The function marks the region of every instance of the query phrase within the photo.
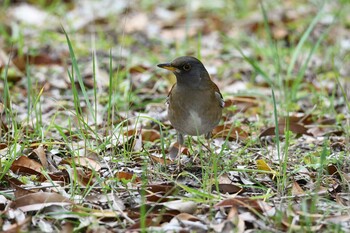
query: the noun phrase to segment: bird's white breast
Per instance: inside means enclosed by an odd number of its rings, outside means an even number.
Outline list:
[[[202,119],[198,113],[199,112],[193,111],[195,110],[191,110],[190,109],[189,114],[187,121],[188,123],[187,125],[186,132],[191,135],[199,135],[203,133],[202,130],[202,123],[203,125]]]
[[[190,120],[195,124],[193,125],[200,126],[202,122],[202,121],[201,117],[199,115],[196,111],[190,110],[189,114],[190,116]]]

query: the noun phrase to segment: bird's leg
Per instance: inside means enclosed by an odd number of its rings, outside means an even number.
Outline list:
[[[199,143],[207,149],[210,154],[212,153],[210,146],[211,138],[211,132],[210,132],[206,134],[205,133],[205,138],[207,142],[207,145],[200,140],[199,139]],[[194,162],[196,160],[198,155],[196,155],[193,159]]]
[[[206,134],[205,133],[205,138],[207,141],[207,148],[210,153],[212,152],[211,149],[210,145],[212,133],[210,132]]]
[[[178,161],[177,166],[177,170],[181,171],[181,154],[182,146],[184,143],[184,139],[183,134],[182,134],[178,132],[177,131],[177,136],[178,148],[177,159]]]
[[[169,150],[169,156],[171,161],[173,161],[176,159],[177,159],[177,163],[176,166],[177,166],[176,170],[179,171],[181,170],[181,155],[182,147],[184,143],[184,137],[182,133],[177,132],[177,142],[172,145]]]
[[[185,144],[184,143],[184,139],[183,134],[182,134],[178,132],[177,133],[177,142],[181,145]]]

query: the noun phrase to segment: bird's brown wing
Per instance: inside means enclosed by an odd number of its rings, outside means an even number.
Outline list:
[[[211,83],[213,84],[214,91],[215,89],[215,95],[217,99],[218,100],[221,107],[224,108],[225,104],[223,97],[219,89],[215,83]]]
[[[169,105],[169,99],[172,91],[176,85],[176,82],[172,87],[167,96],[166,100],[166,104]]]

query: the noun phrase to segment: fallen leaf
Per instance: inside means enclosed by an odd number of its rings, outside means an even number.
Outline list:
[[[63,171],[59,171],[52,173],[48,173],[49,179],[50,181],[60,181],[66,184],[69,182],[70,178],[68,173],[67,170],[61,170]],[[47,180],[48,180],[48,178],[43,174],[39,176],[38,179],[39,182],[43,182]]]
[[[146,195],[146,199],[151,202],[156,202],[158,203],[171,201],[174,198],[169,198],[168,196],[172,195],[176,189],[174,185],[170,185],[164,184],[166,185],[160,184],[152,184],[147,186],[146,190],[148,194]]]
[[[137,175],[133,173],[130,172],[120,171],[115,174],[115,177],[120,180],[131,181],[134,183],[139,183],[141,182],[141,178],[139,177],[137,177]]]
[[[340,176],[338,169],[335,165],[331,164],[327,166],[327,170],[329,175]]]
[[[171,201],[163,203],[163,205],[170,209],[180,211],[178,212],[192,214],[197,210],[197,203],[193,202],[193,201],[175,200],[173,201]]]
[[[81,156],[77,156],[73,158],[68,158],[61,161],[61,164],[67,164],[72,165],[73,162],[74,164],[74,166],[81,166],[85,168],[91,169],[95,171],[100,171],[101,167],[100,163],[99,162],[89,158]]]
[[[242,193],[244,191],[243,188],[240,187],[233,184],[218,184],[219,192],[224,194],[226,193],[231,194],[238,193]],[[215,183],[212,187],[212,190],[216,190],[216,186]]]
[[[7,144],[3,143],[0,143],[0,150],[7,148]]]
[[[28,174],[36,175],[40,175],[43,168],[42,165],[35,161],[25,156],[22,156],[20,157],[12,163],[11,167],[11,171],[15,172],[16,173],[18,172]]]
[[[44,145],[40,145],[40,146],[33,150],[33,151],[38,157],[41,163],[45,169],[48,169],[48,164],[46,156],[45,150],[43,146]]]
[[[255,211],[257,211],[261,213],[263,212],[267,212],[272,209],[272,208],[263,201],[259,200],[256,200],[244,197],[236,197],[234,198],[229,198],[222,201],[213,206],[215,207],[213,208],[230,207],[230,208],[233,207],[239,208],[237,207],[243,207],[248,209],[254,212]]]
[[[328,217],[324,220],[327,222],[330,222],[335,224],[339,224],[349,222],[350,220],[350,215],[346,214],[347,215],[341,215]]]
[[[175,192],[177,187],[172,184],[150,184],[148,185],[147,186],[147,191],[154,193],[162,192],[163,193],[171,194]]]
[[[246,109],[250,107],[257,106],[258,106],[258,100],[255,98],[257,97],[247,96],[236,96],[232,98],[229,98],[225,99],[225,108],[226,108],[233,105],[238,105],[240,106],[239,109]]]
[[[160,223],[156,220],[153,218],[149,216],[148,215],[144,221],[144,225],[147,229],[148,228],[152,226],[160,226]],[[140,232],[135,230],[141,229],[141,223],[140,221],[136,221],[135,223],[128,228],[127,227],[127,232]]]
[[[174,160],[170,160],[170,159],[158,156],[153,155],[149,155],[150,158],[153,162],[165,165],[166,164],[170,165],[171,164],[175,164]]]
[[[237,139],[243,140],[248,138],[249,134],[242,129],[243,128],[237,127],[233,127],[233,125],[231,124],[223,124],[225,125],[220,125],[214,128],[212,132],[213,133],[213,137],[218,138],[222,138],[226,139],[226,138],[230,141]]]
[[[15,191],[14,192],[15,197],[18,198],[22,196],[24,196],[28,194],[37,192],[37,191],[29,189],[24,188],[21,186],[25,184],[15,178],[6,176],[5,179],[10,183],[11,189],[12,187]]]
[[[123,135],[129,136],[140,135],[140,133],[142,137],[142,141],[148,141],[153,142],[158,139],[160,139],[160,135],[158,131],[157,130],[149,129],[133,130],[135,129],[131,130],[129,130]]]
[[[55,56],[51,53],[42,53],[44,54],[32,55],[28,55],[18,56],[14,57],[12,61],[15,66],[21,71],[25,71],[27,65],[31,64],[32,65],[54,65],[52,64],[58,65],[62,65],[62,61],[61,58]]]
[[[296,196],[304,194],[304,191],[303,190],[296,181],[293,181],[292,186],[292,191],[291,191],[293,196]]]
[[[272,169],[265,161],[266,160],[261,159],[257,159],[259,160],[256,160],[256,162],[258,170],[267,171],[274,175],[275,175],[278,173]]]
[[[289,125],[289,130],[296,134],[301,134],[310,135],[312,134],[308,133],[308,129],[303,125],[295,122],[290,122]],[[269,136],[276,135],[275,129],[277,129],[274,127],[270,127],[266,129],[259,135],[259,138],[266,136]],[[278,126],[279,133],[280,135],[284,135],[286,127],[286,124],[284,123],[279,123]]]
[[[186,213],[181,213],[175,216],[175,217],[180,220],[193,221],[200,221],[200,219],[193,215]]]
[[[42,209],[49,206],[56,205],[63,206],[67,205],[71,205],[74,203],[73,202],[59,194],[55,193],[42,192],[38,192],[36,193],[28,194],[18,198],[13,202],[12,207],[21,209],[24,212],[41,210]]]

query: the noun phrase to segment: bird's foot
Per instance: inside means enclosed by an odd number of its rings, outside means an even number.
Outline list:
[[[175,144],[171,146],[169,150],[169,154],[168,154],[171,161],[173,161],[177,158],[180,157],[181,152],[181,148],[176,142]]]
[[[177,142],[170,147],[169,152],[169,157],[171,161],[173,161],[177,160],[176,164],[176,168],[175,171],[177,172],[181,172],[182,170],[181,156],[182,146]]]

